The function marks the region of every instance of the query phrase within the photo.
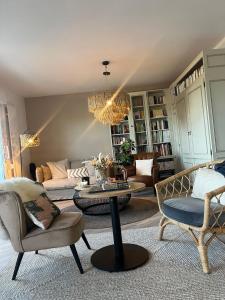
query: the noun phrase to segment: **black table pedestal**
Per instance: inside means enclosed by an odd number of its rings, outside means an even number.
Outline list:
[[[110,245],[102,248],[98,250],[92,255],[91,260],[92,264],[97,268],[105,271],[114,272],[126,271],[129,270],[134,269],[144,264],[149,258],[149,252],[144,248],[138,245],[122,243],[122,239],[120,221],[117,201],[117,197],[111,197],[110,202],[112,222],[113,235],[114,241],[114,245]]]

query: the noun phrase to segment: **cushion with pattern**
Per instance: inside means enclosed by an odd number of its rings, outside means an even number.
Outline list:
[[[34,224],[41,228],[45,230],[45,229],[49,228],[49,227],[57,216],[60,215],[60,209],[45,195],[47,194],[42,194],[35,200],[29,201],[25,203],[23,203],[24,205],[25,210],[28,216],[32,221]]]

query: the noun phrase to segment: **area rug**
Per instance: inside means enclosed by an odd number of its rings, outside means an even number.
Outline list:
[[[129,202],[127,206],[121,211],[120,212],[120,220],[122,225],[138,222],[151,217],[159,211],[158,206],[158,204],[145,199],[132,198]],[[84,215],[85,223],[85,229],[99,229],[111,227],[112,224],[110,215],[106,215],[94,216]],[[67,212],[72,212],[81,211],[74,205],[73,205],[66,208],[62,209],[62,211]]]
[[[209,257],[213,273],[208,275],[202,272],[197,249],[190,237],[175,226],[167,226],[165,233],[166,241],[158,241],[156,238],[158,234],[158,228],[154,227],[141,229],[123,230],[123,242],[136,243],[151,251],[151,258],[146,265],[132,271],[117,273],[109,273],[93,268],[90,262],[90,258],[93,251],[88,250],[81,239],[77,244],[77,248],[85,273],[80,274],[68,247],[50,250],[40,251],[39,256],[32,253],[25,253],[16,281],[10,281],[16,259],[16,255],[0,275],[0,282],[1,300],[33,300],[63,299],[90,300],[148,300],[184,300],[225,299],[225,287],[224,283],[225,273],[225,245],[217,240],[213,241],[209,248]],[[97,249],[113,242],[111,232],[104,232],[96,234],[88,234],[87,237],[92,247]]]

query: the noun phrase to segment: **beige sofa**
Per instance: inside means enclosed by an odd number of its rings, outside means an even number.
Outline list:
[[[36,170],[36,181],[43,184],[46,190],[65,189],[70,188],[74,188],[81,180],[81,178],[71,178],[55,179],[51,179],[44,181],[43,171],[41,167],[37,167]],[[82,161],[78,160],[75,160],[70,162],[70,168],[73,169],[79,168],[83,166]]]

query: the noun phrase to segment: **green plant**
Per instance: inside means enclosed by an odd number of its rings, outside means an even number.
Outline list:
[[[133,141],[129,138],[123,140],[120,147],[120,151],[118,155],[118,159],[119,163],[125,166],[130,165],[133,163],[132,150],[135,150],[135,146]]]

